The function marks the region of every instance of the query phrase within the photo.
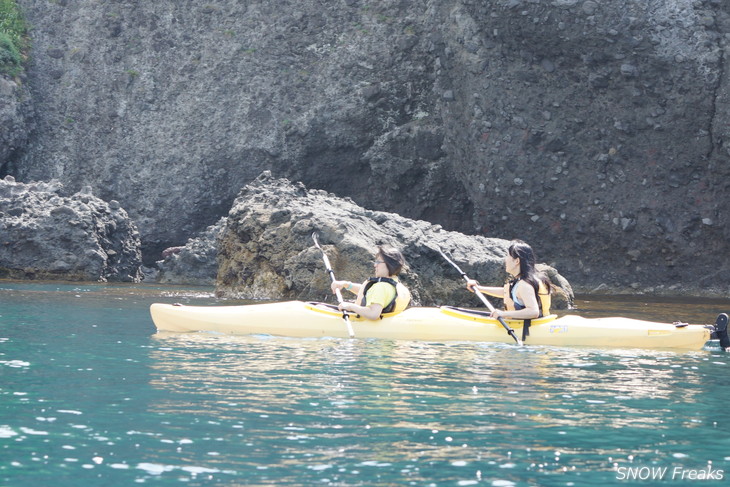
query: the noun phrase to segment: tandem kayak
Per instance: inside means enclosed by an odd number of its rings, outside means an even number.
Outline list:
[[[291,337],[349,337],[341,312],[336,307],[325,303],[290,301],[239,306],[192,306],[154,303],[149,310],[159,332],[213,332],[235,335],[249,335],[260,334]],[[727,333],[727,315],[722,314],[715,325],[696,325],[659,323],[620,317],[587,319],[574,315],[559,317],[552,315],[533,320],[524,344],[533,345],[607,347],[699,350],[710,340]],[[350,315],[355,338],[371,338],[441,342],[450,341],[470,341],[515,343],[502,326],[486,312],[447,306],[437,307],[414,307],[397,314],[373,322]],[[524,322],[520,320],[505,320],[508,326],[514,329],[518,336],[522,335]]]

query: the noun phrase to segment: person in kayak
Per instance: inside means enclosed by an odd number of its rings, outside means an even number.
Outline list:
[[[345,311],[349,311],[369,320],[375,320],[382,318],[384,314],[395,314],[401,312],[408,306],[411,297],[409,289],[397,280],[397,276],[406,265],[405,259],[399,249],[379,247],[378,251],[373,262],[374,268],[374,276],[360,284],[349,281],[333,281],[331,287],[333,292],[340,288],[351,292],[357,296],[354,302],[344,302],[340,304],[339,309]]]
[[[471,291],[478,290],[483,293],[503,299],[505,306],[505,310],[495,310],[492,314],[492,318],[515,319],[528,320],[548,315],[551,303],[550,294],[550,283],[546,276],[535,268],[536,258],[533,249],[526,243],[520,240],[513,240],[510,245],[505,260],[505,268],[511,279],[502,287],[481,286],[477,281],[472,279],[468,280],[466,286]]]

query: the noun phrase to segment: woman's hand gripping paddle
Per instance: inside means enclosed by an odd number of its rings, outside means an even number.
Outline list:
[[[522,341],[517,337],[513,329],[509,327],[502,317],[497,317],[498,320],[508,333],[515,341],[519,346],[523,345]],[[439,252],[445,260],[451,264],[461,275],[467,282],[469,279],[465,272],[462,271],[460,267],[449,258],[441,249],[437,247]],[[478,289],[474,288],[475,293],[487,307],[491,312],[496,311],[487,298]]]
[[[312,233],[312,238],[316,247],[321,251],[323,259],[326,269],[330,276],[332,282],[335,282],[335,276],[330,264],[329,260],[326,254],[319,244],[318,239],[317,232]],[[350,321],[348,312],[343,310],[342,312],[342,316],[347,328],[348,333],[350,338],[354,338],[354,332]],[[340,289],[336,289],[335,293],[339,304],[343,303],[342,295]]]

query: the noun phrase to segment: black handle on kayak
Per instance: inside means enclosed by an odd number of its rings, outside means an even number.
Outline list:
[[[321,251],[324,263],[327,271],[333,283],[336,279],[334,273],[331,267],[330,262],[326,254],[319,244],[317,232],[312,233],[312,238],[316,247]],[[342,312],[342,316],[347,328],[348,333],[350,338],[354,338],[354,332],[352,325],[350,321],[348,312],[343,310]],[[334,291],[339,304],[343,304],[343,300],[341,292],[339,288]]]
[[[497,319],[507,332],[515,341],[518,345],[522,346],[523,344],[521,340],[516,335],[513,329],[506,323],[502,317],[498,317]],[[439,252],[445,260],[451,264],[461,275],[466,281],[470,281],[465,272],[454,262],[437,246]],[[482,292],[475,288],[474,289],[475,293],[492,313],[496,310]]]
[[[722,313],[717,316],[715,326],[715,333],[720,343],[721,348],[725,351],[730,351],[730,337],[728,333],[728,327],[729,319],[727,313]]]

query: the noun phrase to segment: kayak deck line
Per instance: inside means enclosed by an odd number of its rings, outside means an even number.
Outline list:
[[[462,319],[478,322],[494,324],[497,320],[491,317],[491,312],[487,311],[449,306],[442,306],[438,308],[444,314]],[[319,302],[307,302],[305,305],[307,309],[340,316],[342,312],[338,309],[337,305]],[[533,324],[540,324],[549,322],[557,319],[557,315],[552,314],[545,317],[531,320]],[[524,324],[524,320],[514,320],[506,319],[505,321],[514,328],[521,328]],[[368,321],[357,315],[352,315],[353,319],[366,322]],[[397,314],[385,314],[383,319],[389,318]]]
[[[229,306],[190,306],[155,303],[150,306],[150,313],[159,332],[215,332],[234,335],[253,335],[258,334],[306,338],[330,337],[348,338],[347,330],[342,325],[342,315],[337,306],[318,302],[288,301],[284,302]],[[727,325],[699,325],[661,323],[621,317],[599,318],[585,318],[575,315],[549,316],[533,319],[526,345],[578,346],[694,350],[700,350],[709,340],[727,338]],[[413,307],[392,315],[385,315],[381,320],[369,321],[352,314],[351,321],[357,338],[372,338],[439,342],[463,341],[515,343],[498,321],[490,317],[488,312],[448,306],[436,307]],[[520,329],[523,325],[522,320],[506,320],[511,328]]]

